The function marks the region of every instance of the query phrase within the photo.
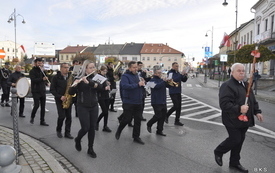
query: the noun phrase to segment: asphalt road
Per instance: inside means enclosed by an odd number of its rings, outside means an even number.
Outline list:
[[[87,135],[82,139],[82,152],[75,151],[73,140],[63,138],[61,139],[57,138],[55,130],[56,126],[57,116],[54,100],[51,96],[48,97],[46,106],[50,111],[46,113],[46,122],[51,125],[48,127],[43,127],[39,125],[39,110],[33,126],[29,123],[32,100],[27,98],[25,112],[26,118],[19,118],[19,130],[24,133],[36,138],[50,146],[67,158],[73,164],[85,173],[142,173],[147,172],[156,173],[208,173],[235,172],[228,168],[229,154],[224,155],[224,166],[220,167],[215,163],[214,158],[213,151],[216,146],[227,137],[227,133],[225,129],[221,124],[217,102],[217,90],[214,89],[201,87],[195,80],[189,80],[184,86],[182,121],[185,125],[182,127],[173,126],[173,118],[170,118],[170,122],[164,126],[164,132],[168,135],[165,137],[155,135],[155,125],[151,134],[146,131],[146,122],[142,122],[141,133],[141,137],[146,145],[141,145],[134,143],[131,137],[132,131],[132,127],[126,127],[122,133],[120,140],[116,140],[114,136],[118,124],[117,117],[121,112],[119,98],[117,102],[118,113],[110,113],[109,118],[109,127],[114,131],[111,133],[102,132],[102,124],[96,133],[94,149],[98,156],[95,160],[86,155],[87,149]],[[250,172],[275,172],[274,157],[275,159],[275,138],[271,136],[265,131],[254,127],[247,135],[241,154],[242,158],[241,163],[248,168]],[[8,127],[12,127],[12,121],[9,108],[4,107],[0,107],[0,125]],[[80,127],[78,118],[73,117],[72,130],[72,135],[75,136]],[[147,98],[146,103],[146,108],[144,116],[148,119],[152,117],[152,109]],[[274,106],[265,104],[266,108],[271,110]],[[268,128],[264,122],[261,126]],[[168,100],[168,106],[172,102]]]

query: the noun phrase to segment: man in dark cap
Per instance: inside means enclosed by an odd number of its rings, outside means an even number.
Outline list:
[[[5,107],[10,107],[9,102],[8,104],[9,99],[10,87],[7,82],[8,79],[10,74],[11,74],[11,70],[9,70],[9,66],[10,64],[9,62],[5,62],[5,66],[4,67],[0,69],[0,84],[3,91],[3,93],[1,99],[1,105],[2,107],[7,106]]]

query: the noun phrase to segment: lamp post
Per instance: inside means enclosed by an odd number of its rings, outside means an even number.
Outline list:
[[[17,49],[16,46],[17,48],[16,43],[16,21],[18,16],[21,16],[23,18],[22,23],[25,24],[26,23],[23,16],[19,14],[16,14],[16,9],[14,9],[14,11],[9,17],[8,21],[6,22],[11,23],[13,21],[14,22],[14,26],[15,40],[15,59],[17,56]]]
[[[238,0],[236,0],[236,5],[235,3],[236,8],[235,6],[236,12],[235,10],[236,15],[235,26],[235,33],[236,31],[235,36],[235,40],[233,48],[234,54],[234,64],[236,59],[236,54],[237,40],[237,34],[238,36],[237,28],[238,14]],[[225,8],[228,4],[226,1],[227,0],[224,0],[224,2],[222,4]]]
[[[205,37],[208,37],[208,34],[206,33],[211,32],[211,46],[210,53],[211,51],[211,56],[213,56],[213,27],[212,25],[212,30],[210,30],[206,31]],[[205,74],[205,83],[207,83],[207,74]],[[208,68],[208,57],[206,60],[206,65]],[[206,70],[205,71],[206,73]]]

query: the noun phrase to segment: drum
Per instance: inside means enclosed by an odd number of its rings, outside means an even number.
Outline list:
[[[31,83],[30,79],[25,77],[23,77],[19,79],[16,84],[17,93],[18,97],[22,98],[27,96],[30,97],[31,91],[30,92],[31,88],[30,90],[31,86],[30,83]]]

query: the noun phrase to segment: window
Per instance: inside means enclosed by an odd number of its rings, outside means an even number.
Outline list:
[[[150,61],[150,57],[147,57],[147,61]]]
[[[169,56],[168,61],[171,61],[171,58]]]
[[[161,58],[160,56],[159,61],[162,61],[162,57]]]
[[[137,61],[137,57],[132,57],[133,62],[134,61]]]
[[[154,61],[156,61],[156,57],[154,57]]]
[[[246,44],[249,44],[249,33],[247,33],[247,39]]]
[[[7,50],[9,53],[9,48]]]
[[[274,15],[272,15],[271,18],[271,32],[274,32]]]
[[[142,60],[145,61],[145,57],[142,57]]]
[[[266,19],[265,22],[265,31],[267,31],[268,27],[268,19]]]
[[[254,43],[251,41],[253,41],[252,36],[252,31],[250,31],[250,44]]]
[[[246,35],[244,35],[244,40],[243,45],[247,44],[246,43]]]
[[[260,33],[260,24],[258,24],[257,27],[257,35],[261,34]]]
[[[63,55],[61,55],[61,59],[63,62]]]
[[[174,61],[177,62],[177,58],[175,58]]]
[[[126,61],[127,59],[127,57],[122,57],[122,60]]]
[[[69,58],[67,54],[66,56],[66,60],[70,59]]]

